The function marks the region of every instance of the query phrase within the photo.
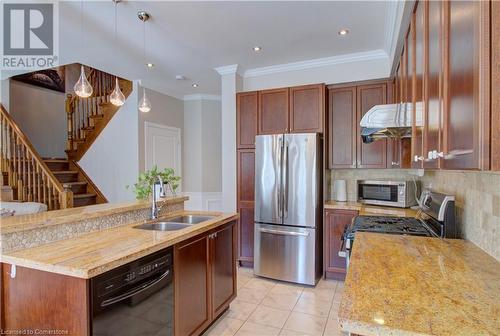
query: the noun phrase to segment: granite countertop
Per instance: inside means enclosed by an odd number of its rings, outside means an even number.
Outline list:
[[[387,207],[383,206],[369,205],[353,201],[343,202],[329,200],[324,202],[324,209],[326,210],[330,209],[351,210],[359,211],[359,215],[380,215],[387,216],[410,217],[418,217],[418,210],[407,208]]]
[[[169,214],[166,218],[192,214],[217,216],[214,218],[181,230],[165,232],[150,230],[144,230],[133,227],[146,222],[145,220],[85,234],[75,238],[62,240],[30,248],[8,252],[1,256],[2,262],[35,269],[82,278],[90,278],[127,263],[217,227],[238,218],[238,214],[232,213],[204,212],[186,211],[184,210]]]
[[[365,336],[379,335],[500,335],[500,263],[469,241],[462,240],[357,232],[338,316],[341,330]]]
[[[78,221],[91,219],[124,212],[149,208],[151,207],[151,200],[137,200],[135,201],[116,203],[108,203],[50,211],[29,215],[25,215],[2,218],[0,225],[1,233],[4,234],[29,230],[55,225],[77,222]],[[158,204],[171,204],[182,203],[190,198],[184,196],[163,198],[158,201]]]

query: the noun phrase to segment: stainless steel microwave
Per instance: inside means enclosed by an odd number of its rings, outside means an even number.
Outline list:
[[[357,180],[358,201],[367,204],[405,208],[410,207],[417,204],[416,198],[419,197],[419,181],[414,182],[410,180],[396,181],[372,180]]]

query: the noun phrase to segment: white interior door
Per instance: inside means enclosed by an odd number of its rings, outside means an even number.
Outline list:
[[[155,164],[159,169],[170,168],[174,168],[176,176],[181,176],[182,172],[181,159],[181,129],[168,126],[147,122],[145,124],[145,168],[149,171]],[[180,185],[177,191],[181,190]]]

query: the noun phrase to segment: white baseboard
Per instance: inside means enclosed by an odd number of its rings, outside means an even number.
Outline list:
[[[222,192],[183,192],[184,195],[189,197],[189,200],[185,204],[185,209],[188,210],[214,211],[222,211]]]

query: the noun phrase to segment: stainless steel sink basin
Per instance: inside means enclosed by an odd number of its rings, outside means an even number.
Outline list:
[[[167,220],[170,222],[174,223],[193,224],[197,224],[215,218],[215,216],[201,215],[184,215],[186,216],[181,216],[169,219]]]
[[[183,229],[188,227],[192,225],[191,224],[187,224],[170,222],[156,222],[152,223],[147,223],[136,226],[134,228],[142,229],[146,230],[167,231],[175,231]]]

